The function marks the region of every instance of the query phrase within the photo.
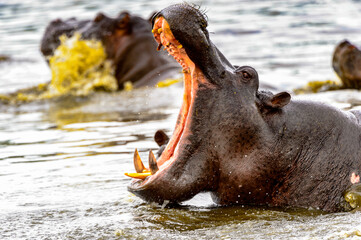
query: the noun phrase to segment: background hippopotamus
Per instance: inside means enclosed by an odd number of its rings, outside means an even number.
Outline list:
[[[128,81],[132,82],[134,87],[149,86],[153,86],[158,82],[167,78],[174,77],[178,72],[179,67],[171,57],[164,53],[161,54],[157,53],[157,45],[151,33],[151,25],[149,21],[137,16],[135,16],[127,12],[121,12],[117,17],[113,18],[109,17],[102,13],[98,13],[96,17],[92,20],[79,20],[72,18],[64,21],[59,19],[52,21],[47,27],[41,42],[41,51],[45,57],[51,56],[60,44],[59,37],[64,34],[69,37],[76,32],[81,33],[83,39],[94,39],[101,40],[104,46],[108,59],[111,59],[115,67],[115,76],[118,82],[119,89],[123,89],[123,84]]]
[[[346,40],[344,40],[336,46],[333,56],[332,65],[333,68],[342,81],[344,87],[348,88],[352,88],[361,89],[361,51],[357,47]]]
[[[59,37],[63,35],[67,35],[65,36],[70,37],[75,33],[73,32],[77,31],[82,28],[91,21],[89,20],[84,20],[80,21],[75,18],[71,18],[64,21],[60,19],[57,19],[50,22],[45,31],[41,41],[40,49],[43,55],[47,58],[53,55],[56,48],[60,45],[60,41]]]
[[[184,74],[184,93],[183,102],[174,132],[161,156],[156,160],[152,152],[149,153],[149,168],[145,168],[136,150],[134,157],[134,163],[137,173],[127,173],[126,175],[137,178],[127,189],[144,200],[163,204],[169,202],[180,202],[191,198],[199,192],[209,191],[216,203],[223,205],[241,204],[279,206],[310,207],[327,211],[337,211],[344,210],[347,204],[343,197],[344,191],[351,186],[360,182],[361,164],[361,111],[342,111],[336,108],[316,102],[291,100],[291,96],[286,92],[275,94],[268,91],[260,91],[257,70],[248,66],[235,67],[229,62],[210,40],[205,16],[197,9],[187,4],[177,4],[164,9],[154,17],[153,30],[156,39],[182,66]]]

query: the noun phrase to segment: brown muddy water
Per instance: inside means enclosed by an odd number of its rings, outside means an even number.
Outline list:
[[[129,92],[99,93],[84,97],[39,101],[16,106],[0,105],[0,239],[346,239],[361,239],[361,211],[327,214],[314,209],[286,209],[243,206],[221,208],[213,204],[208,193],[201,194],[177,208],[171,208],[145,203],[126,190],[130,180],[123,173],[133,171],[132,156],[136,147],[145,158],[149,150],[158,148],[152,138],[156,129],[163,129],[171,135],[183,92],[180,86],[159,89],[142,89]],[[331,58],[334,47],[338,42],[346,38],[361,46],[361,2],[348,0],[302,1],[194,1],[207,11],[211,38],[232,63],[238,65],[250,65],[256,68],[260,75],[260,80],[282,90],[291,90],[313,80],[337,79],[331,68]],[[38,49],[41,36],[48,22],[58,17],[92,18],[99,10],[114,16],[123,9],[147,18],[154,10],[159,10],[176,1],[116,1],[112,0],[102,1],[41,1],[0,0],[0,55],[9,55],[12,60],[0,63],[0,94],[46,82],[50,79],[50,72]],[[326,102],[344,109],[359,108],[361,101],[361,93],[353,89],[333,92],[299,96],[303,98]]]

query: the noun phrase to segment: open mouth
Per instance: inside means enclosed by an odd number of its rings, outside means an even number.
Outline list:
[[[190,59],[187,54],[185,49],[179,41],[174,36],[167,21],[161,16],[155,20],[152,32],[157,42],[159,43],[158,50],[163,46],[166,51],[176,59],[183,69],[184,79],[184,90],[183,101],[177,121],[175,129],[171,138],[162,154],[158,160],[155,159],[154,155],[150,150],[149,157],[149,168],[145,167],[140,158],[137,150],[135,150],[134,157],[134,165],[137,173],[125,173],[125,175],[136,179],[141,179],[137,183],[140,188],[154,179],[162,175],[172,164],[177,158],[180,152],[180,146],[187,144],[187,137],[191,134],[190,129],[192,106],[200,83],[207,83],[207,82],[202,72]]]

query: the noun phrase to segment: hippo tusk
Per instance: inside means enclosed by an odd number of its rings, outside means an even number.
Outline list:
[[[137,173],[144,173],[142,172],[146,169],[145,168],[140,157],[137,149],[135,149],[134,156],[134,166]]]
[[[150,149],[149,156],[149,168],[152,175],[156,173],[159,170],[156,159],[152,151]]]
[[[150,149],[149,156],[149,169],[146,169],[142,162],[137,149],[135,149],[134,156],[134,165],[136,172],[137,173],[125,173],[125,175],[132,178],[143,179],[144,179],[149,176],[154,174],[159,170],[156,159],[152,151]]]
[[[142,173],[125,173],[126,176],[133,178],[141,179],[145,179],[147,177],[151,175],[151,172],[144,172]]]

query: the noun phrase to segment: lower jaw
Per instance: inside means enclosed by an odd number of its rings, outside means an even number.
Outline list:
[[[135,181],[133,185],[134,189],[146,189],[148,184],[159,178],[162,178],[162,176],[172,164],[180,158],[180,154],[182,154],[182,146],[185,146],[187,144],[188,138],[192,133],[191,131],[192,115],[195,100],[199,86],[199,82],[206,81],[203,75],[198,68],[194,67],[195,68],[191,68],[189,73],[184,73],[184,89],[183,102],[178,116],[178,120],[173,134],[168,144],[160,157],[157,162],[159,169],[160,170],[153,175],[151,175],[143,180],[139,180]]]

